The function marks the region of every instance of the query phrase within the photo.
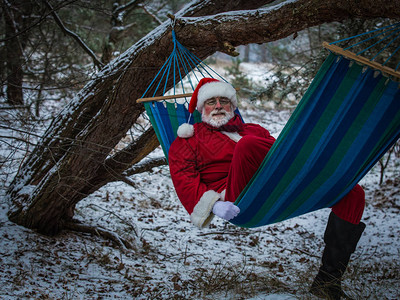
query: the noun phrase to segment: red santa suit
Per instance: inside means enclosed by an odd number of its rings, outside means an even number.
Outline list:
[[[204,122],[195,124],[193,135],[187,138],[178,137],[172,144],[169,151],[169,163],[171,175],[178,197],[189,214],[193,223],[199,227],[204,227],[210,222],[213,216],[211,212],[215,201],[222,200],[234,202],[238,196],[255,172],[275,140],[266,129],[256,124],[247,124],[242,122],[240,117],[236,115],[224,126],[216,128]]]

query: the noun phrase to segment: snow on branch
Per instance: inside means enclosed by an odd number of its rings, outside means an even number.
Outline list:
[[[150,159],[139,163],[130,168],[125,171],[123,175],[128,176],[141,173],[150,171],[152,168],[161,166],[166,165],[168,164],[166,159],[164,157],[160,157],[158,158]]]
[[[400,11],[396,8],[400,7],[400,0],[389,1],[379,0],[362,0],[357,3],[345,0],[328,0],[324,1],[314,0],[288,0],[272,6],[248,10],[237,10],[199,17],[178,17],[175,29],[177,36],[181,43],[190,48],[195,48],[202,52],[206,51],[205,47],[212,48],[216,51],[223,51],[226,40],[233,46],[243,45],[251,43],[266,43],[284,38],[306,28],[326,23],[345,20],[351,18],[373,19],[378,18],[400,18]]]

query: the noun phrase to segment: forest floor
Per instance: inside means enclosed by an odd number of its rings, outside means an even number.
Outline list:
[[[7,185],[12,178],[11,164],[2,166],[0,214],[0,299],[316,299],[307,292],[318,269],[323,248],[322,237],[330,209],[324,209],[272,225],[253,229],[239,228],[217,218],[210,227],[202,230],[195,228],[177,198],[166,166],[132,177],[135,187],[119,182],[110,183],[79,203],[76,209],[75,218],[83,223],[114,232],[132,243],[137,249],[123,249],[109,240],[88,234],[69,231],[65,231],[54,237],[44,236],[9,221],[6,214],[10,207],[4,196]],[[357,299],[400,299],[400,181],[399,158],[392,157],[385,173],[384,183],[379,186],[380,168],[376,165],[361,182],[366,192],[367,202],[363,219],[367,226],[345,275],[343,285],[345,291]],[[288,110],[275,110],[265,111],[250,106],[245,109],[244,119],[261,124],[276,137],[291,114]],[[10,157],[16,143],[2,143],[2,157]],[[163,154],[158,148],[151,156],[157,157]]]

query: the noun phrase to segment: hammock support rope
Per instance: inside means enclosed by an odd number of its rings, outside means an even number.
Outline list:
[[[174,29],[172,31],[172,39],[174,47],[172,52],[166,61],[143,94],[141,98],[137,99],[138,103],[143,102],[156,101],[168,99],[172,99],[185,98],[190,97],[192,93],[185,93],[185,89],[184,80],[188,83],[193,91],[201,78],[208,77],[217,78],[226,82],[228,82],[213,69],[183,46],[177,39]],[[172,75],[173,83],[173,95],[166,95],[169,77]],[[164,96],[156,96],[156,93],[160,91],[160,86],[164,86],[162,94]],[[179,94],[176,93],[176,87],[179,86],[183,92]],[[152,95],[148,97],[144,97],[149,94],[152,89],[153,91]],[[186,76],[183,76],[181,69],[185,72]],[[175,81],[178,76],[179,80]]]
[[[343,49],[333,44],[352,39],[348,38],[331,44],[323,43],[330,53],[255,175],[235,202],[240,208],[240,214],[230,222],[241,227],[256,227],[270,224],[334,205],[350,191],[400,137],[400,96],[398,64],[396,68],[390,68],[374,61],[376,55],[370,60],[349,51],[350,47]],[[181,74],[174,69],[185,70],[187,83],[194,89],[194,81],[200,81],[195,73],[191,74],[187,70],[195,70],[203,77],[212,77],[210,69],[178,42],[173,31],[174,50],[169,58],[138,102],[143,102],[167,159],[169,147],[176,137],[177,128],[182,124],[188,122],[187,99],[192,94],[186,92]],[[400,23],[368,32],[375,37],[383,35],[380,43],[387,40],[387,34],[391,34],[396,40],[400,31]],[[182,94],[176,94],[175,86],[172,95],[164,95],[168,77],[172,74],[175,83],[175,76],[179,75]],[[190,124],[201,121],[201,116],[196,110]],[[163,96],[156,96],[159,86],[164,86]],[[152,96],[146,96],[149,90],[155,86]],[[394,57],[393,52],[384,64]],[[185,98],[184,102],[177,101],[178,98]],[[384,48],[392,44],[392,39]]]
[[[345,50],[339,47],[332,44],[328,44],[327,42],[323,42],[323,47],[331,51],[332,52],[345,57],[351,60],[356,61],[372,68],[378,70],[387,75],[396,77],[396,78],[400,79],[400,72],[388,67],[367,59],[354,53],[347,50]]]

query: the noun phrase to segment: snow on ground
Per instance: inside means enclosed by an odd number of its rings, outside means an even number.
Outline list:
[[[249,229],[239,228],[216,217],[210,228],[200,230],[191,225],[188,215],[179,203],[169,176],[168,166],[132,177],[136,188],[121,182],[110,183],[85,199],[77,205],[75,218],[84,223],[110,230],[138,245],[136,250],[123,250],[103,238],[87,234],[65,231],[54,237],[43,236],[9,221],[6,215],[10,205],[4,199],[6,185],[11,179],[2,173],[1,183],[5,186],[1,192],[0,213],[0,299],[252,299],[315,299],[308,293],[308,289],[317,271],[323,248],[322,236],[330,210],[326,209],[260,228]],[[398,158],[392,158],[383,187],[378,186],[380,171],[378,165],[360,182],[366,191],[367,203],[363,219],[367,226],[345,276],[343,286],[346,291],[357,299],[400,299],[400,264],[399,260],[400,242],[400,171]],[[246,121],[259,123],[277,137],[290,115],[290,111],[267,111],[243,103],[245,109],[241,111]],[[12,152],[12,141],[0,144],[3,158]],[[157,157],[162,156],[162,151],[158,148],[151,156]],[[2,127],[2,135],[9,133]]]

